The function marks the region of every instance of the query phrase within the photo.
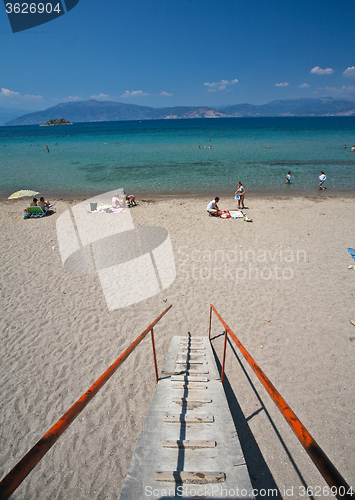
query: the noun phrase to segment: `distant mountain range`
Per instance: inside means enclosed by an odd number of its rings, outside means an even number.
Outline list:
[[[29,111],[27,110],[18,109],[10,108],[0,107],[0,126],[5,125],[5,123],[11,121],[16,118],[23,115]]]
[[[163,108],[155,108],[111,101],[100,101],[92,100],[77,102],[62,103],[42,111],[30,113],[8,121],[4,125],[35,125],[42,124],[50,120],[64,118],[73,122],[89,122],[135,120],[199,118],[248,117],[275,117],[296,116],[300,117],[315,116],[355,116],[355,101],[340,100],[329,97],[312,99],[308,98],[299,98],[273,101],[264,105],[238,104],[217,109],[208,107],[192,107],[182,106]]]

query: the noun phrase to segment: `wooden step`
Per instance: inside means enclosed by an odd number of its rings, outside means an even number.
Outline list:
[[[180,341],[196,341],[194,340],[200,341],[204,341],[202,340],[207,339],[207,336],[193,336],[195,337],[188,336],[190,337],[185,336],[181,336],[179,337]]]
[[[187,375],[176,375],[171,377],[171,381],[177,381],[196,382],[207,382],[210,380],[206,377],[201,377],[193,376],[195,377],[190,377]]]
[[[186,373],[188,376],[191,372],[194,375],[208,375],[209,371],[207,370],[193,370],[187,369],[189,370],[185,370],[181,369],[183,370],[177,370],[175,371],[175,375],[180,375],[184,373]]]
[[[188,348],[189,347],[196,347],[200,348],[203,347],[204,343],[201,341],[197,341],[193,342],[180,342],[180,347]]]
[[[190,360],[190,361],[182,359],[178,359],[176,362],[176,364],[186,365],[199,364],[207,364],[207,362],[206,361],[194,360]]]
[[[216,445],[216,441],[198,441],[182,440],[178,440],[174,441],[170,440],[168,441],[164,441],[162,442],[162,446],[168,448],[180,448],[193,449],[214,448]]]
[[[167,415],[163,418],[163,422],[176,423],[213,423],[215,418],[211,415],[207,416],[199,416],[175,415]]]
[[[212,401],[212,399],[204,398],[193,398],[187,397],[185,398],[173,398],[172,401],[176,403],[182,404],[193,403],[211,403]]]
[[[190,353],[185,351],[186,352],[180,352],[179,351],[178,356],[186,356],[188,355],[190,357],[205,357],[206,355],[206,353],[198,353],[194,352]]]
[[[177,384],[172,386],[173,389],[180,389],[187,390],[185,389],[192,390],[206,390],[207,388],[207,386],[200,385],[182,384]]]
[[[181,351],[182,350],[189,351],[205,351],[205,347],[196,346],[196,347],[194,346],[190,347],[184,346],[180,346]]]

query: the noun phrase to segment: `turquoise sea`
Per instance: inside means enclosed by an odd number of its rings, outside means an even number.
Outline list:
[[[355,142],[355,117],[313,117],[309,118],[280,117],[276,118],[243,118],[137,121],[86,123],[48,127],[32,126],[0,127],[0,166],[1,176],[0,197],[7,197],[18,189],[34,189],[47,196],[84,196],[112,190],[120,187],[137,195],[223,195],[235,191],[238,180],[242,181],[248,194],[304,195],[318,192],[318,176],[322,170],[327,174],[326,194],[355,194],[355,154],[350,151]],[[285,185],[285,178],[289,169],[293,177],[291,185]]]

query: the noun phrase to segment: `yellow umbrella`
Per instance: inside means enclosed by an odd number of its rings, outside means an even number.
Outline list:
[[[10,199],[16,199],[26,197],[32,197],[40,193],[30,190],[21,190],[12,194],[7,198]]]

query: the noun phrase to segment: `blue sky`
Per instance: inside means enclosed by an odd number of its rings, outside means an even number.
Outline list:
[[[0,106],[24,109],[44,109],[60,102],[91,99],[110,100],[156,107],[205,105],[214,107],[241,103],[262,104],[273,100],[297,97],[320,97],[328,95],[339,98],[355,94],[355,30],[353,1],[309,0],[305,1],[208,0],[80,0],[78,5],[65,15],[39,27],[13,34],[3,4],[0,4],[0,32],[1,54],[0,85]]]

